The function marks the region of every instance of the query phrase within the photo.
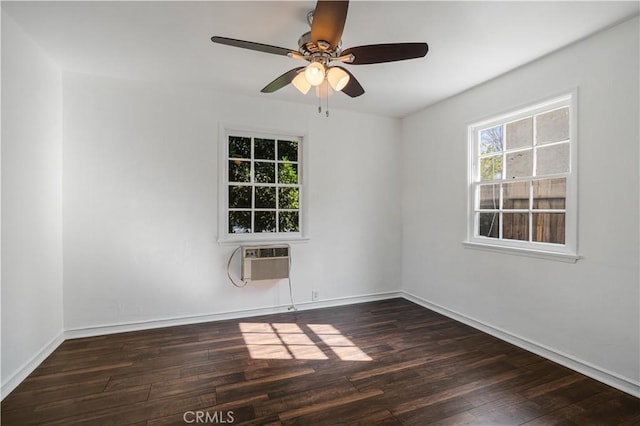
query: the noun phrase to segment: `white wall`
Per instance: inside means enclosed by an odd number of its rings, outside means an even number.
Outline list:
[[[639,189],[638,22],[636,18],[411,116],[403,120],[403,194],[403,289],[419,298],[574,359],[637,386],[640,375],[639,368]],[[567,91],[578,86],[579,252],[584,258],[573,264],[467,249],[461,243],[466,237],[467,164],[467,126],[475,121]]]
[[[2,309],[1,317],[2,377],[3,394],[12,387],[12,382],[21,380],[28,371],[23,371],[26,365],[60,338],[63,324],[62,301],[61,164],[61,126],[62,122],[61,101],[61,71],[25,34],[3,11],[2,16],[2,196],[2,285],[1,289]]]
[[[230,311],[289,305],[287,281],[236,288],[226,278],[226,262],[234,247],[217,244],[218,137],[220,124],[244,125],[259,129],[293,131],[307,135],[310,241],[293,245],[293,292],[296,302],[310,301],[312,288],[319,290],[321,300],[367,295],[399,290],[400,255],[399,168],[399,120],[335,110],[329,119],[317,113],[314,107],[277,102],[264,97],[247,98],[205,91],[198,92],[64,72],[64,211],[64,295],[65,329],[73,329],[222,313]]]

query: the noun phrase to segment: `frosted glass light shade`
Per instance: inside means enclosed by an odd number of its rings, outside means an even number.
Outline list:
[[[325,68],[321,63],[317,62],[311,62],[305,69],[305,77],[308,83],[313,86],[319,86],[324,81],[325,77]]]
[[[328,70],[327,75],[327,79],[332,88],[336,91],[340,91],[346,86],[349,81],[350,77],[348,73],[341,68],[337,67],[333,67]]]
[[[311,86],[305,77],[305,72],[299,72],[296,76],[292,81],[292,84],[303,94],[307,94],[309,91]]]

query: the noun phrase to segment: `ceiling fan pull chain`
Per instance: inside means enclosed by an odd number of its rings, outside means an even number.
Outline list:
[[[329,84],[327,84],[325,85],[326,89],[326,109],[325,114],[328,119],[329,115]]]

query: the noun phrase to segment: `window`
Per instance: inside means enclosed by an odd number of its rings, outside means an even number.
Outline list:
[[[301,212],[302,204],[302,138],[284,135],[263,134],[228,130],[224,137],[224,148],[221,156],[224,160],[221,179],[221,202],[224,207],[221,212],[220,234],[222,241],[292,239],[301,238],[302,222]]]
[[[565,96],[512,113],[469,126],[469,154],[470,158],[468,243],[488,247],[515,250],[535,255],[548,254],[575,261],[576,257],[576,218],[575,115],[574,94]]]

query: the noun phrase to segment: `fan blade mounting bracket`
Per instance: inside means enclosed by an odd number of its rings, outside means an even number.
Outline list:
[[[346,63],[351,63],[355,60],[355,56],[352,54],[348,54],[346,55],[342,55],[337,57],[333,57],[329,59],[332,61],[334,61]]]
[[[291,51],[287,55],[289,58],[303,60],[309,60],[309,57],[301,54],[300,53]]]

